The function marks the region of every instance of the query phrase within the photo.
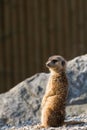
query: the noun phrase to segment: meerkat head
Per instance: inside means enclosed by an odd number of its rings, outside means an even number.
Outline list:
[[[63,57],[58,55],[54,55],[54,56],[49,57],[48,62],[47,60],[46,65],[52,73],[58,73],[62,71],[65,71],[66,67],[66,61]]]

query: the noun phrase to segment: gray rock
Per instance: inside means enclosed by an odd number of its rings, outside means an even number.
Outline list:
[[[42,74],[37,74],[28,79],[27,79],[24,81],[20,83],[15,87],[6,93],[5,94],[1,94],[0,97],[0,126],[7,124],[12,125],[17,125],[22,123],[22,124],[27,121],[33,122],[33,120],[38,120],[39,122],[40,110],[39,112],[42,97],[44,93],[45,89],[45,85],[48,78],[48,74],[40,73]],[[45,81],[45,84],[44,83]]]
[[[31,124],[36,121],[37,122],[41,121],[40,120],[40,106],[41,102],[45,89],[49,75],[49,74],[44,73],[40,73],[35,75],[30,78],[27,79],[16,86],[9,91],[5,93],[0,95],[0,125],[1,127],[5,125],[10,125],[10,126],[22,124],[27,121]],[[82,55],[84,56],[80,56],[68,62],[67,67],[67,75],[69,82],[69,91],[67,101],[67,106],[66,108],[67,114],[78,114],[82,112],[84,113],[85,112],[87,113],[86,107],[84,107],[84,109],[79,109],[84,106],[83,105],[87,103],[87,55]]]
[[[79,105],[86,103],[87,103],[87,54],[82,56],[77,57],[74,59],[68,62],[67,69],[67,75],[69,82],[69,86],[68,101],[69,106],[70,104],[74,105],[81,104]]]

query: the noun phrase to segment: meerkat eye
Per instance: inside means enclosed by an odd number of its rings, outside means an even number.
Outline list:
[[[52,60],[52,64],[53,62],[54,64],[58,61],[56,60]]]

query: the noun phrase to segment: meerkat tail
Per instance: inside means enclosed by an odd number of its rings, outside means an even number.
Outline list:
[[[84,124],[86,122],[80,121],[75,121],[71,120],[73,121],[65,121],[64,124],[66,126],[73,125]]]

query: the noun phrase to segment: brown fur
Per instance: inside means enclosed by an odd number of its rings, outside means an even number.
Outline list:
[[[68,89],[68,84],[65,72],[66,66],[66,62],[63,57],[59,56],[55,55],[57,56],[53,56],[49,58],[46,64],[50,71],[51,72],[50,75],[46,89],[45,95],[44,96],[42,100],[42,103],[41,107],[42,105],[41,121],[43,127],[55,127],[60,126],[64,124],[65,114],[65,110],[66,100]]]

